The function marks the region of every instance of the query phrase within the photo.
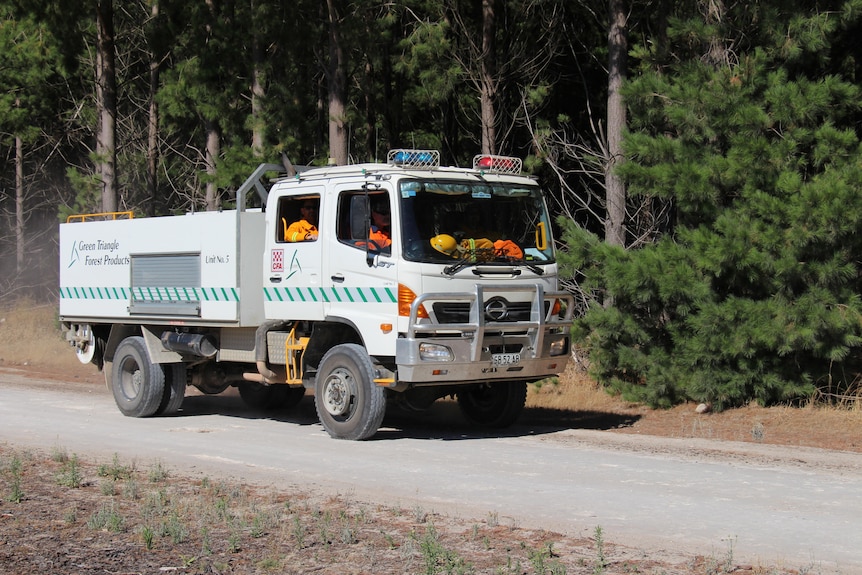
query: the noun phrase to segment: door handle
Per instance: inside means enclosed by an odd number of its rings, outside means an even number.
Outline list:
[[[274,276],[276,277],[271,277],[269,278],[271,283],[279,283],[282,281],[282,277]]]
[[[332,281],[338,283],[343,283],[345,280],[344,276],[340,274],[336,274],[338,275],[332,275],[331,278]]]

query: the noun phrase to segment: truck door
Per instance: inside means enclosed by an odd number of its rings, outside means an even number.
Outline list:
[[[361,183],[336,186],[336,234],[328,241],[329,257],[328,279],[331,283],[331,295],[326,304],[328,316],[353,324],[358,330],[369,352],[373,355],[393,355],[397,328],[397,302],[398,292],[396,258],[400,245],[400,238],[392,223],[395,219],[392,211],[394,194],[385,184],[375,184],[373,188],[364,189]]]
[[[281,319],[322,320],[325,314],[321,280],[322,242],[319,228],[324,220],[321,216],[323,187],[305,187],[300,191],[279,197],[275,205],[277,209],[267,211],[267,253],[264,258],[264,310],[267,319]]]

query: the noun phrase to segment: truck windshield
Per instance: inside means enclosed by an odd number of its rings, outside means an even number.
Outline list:
[[[412,261],[451,264],[456,260],[503,264],[521,262],[533,264],[549,263],[553,261],[553,252],[548,214],[540,189],[537,185],[422,179],[409,179],[400,181],[399,192],[405,258]]]

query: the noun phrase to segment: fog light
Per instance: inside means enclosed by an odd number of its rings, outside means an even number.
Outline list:
[[[549,355],[553,357],[554,356],[560,356],[566,354],[568,350],[568,342],[567,338],[563,338],[552,342],[549,347]]]
[[[450,348],[443,345],[427,343],[421,343],[419,347],[419,352],[420,358],[424,361],[452,361],[452,353]]]

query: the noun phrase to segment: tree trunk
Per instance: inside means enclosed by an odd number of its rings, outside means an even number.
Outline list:
[[[252,35],[252,67],[251,105],[252,113],[252,149],[256,158],[263,155],[265,137],[264,132],[265,125],[262,106],[265,92],[264,52],[261,45],[257,26],[253,26]],[[256,3],[252,0],[251,5],[252,20],[256,17],[255,11]]]
[[[367,161],[375,161],[378,159],[377,140],[377,126],[374,93],[374,69],[370,59],[365,62],[364,87],[363,91],[364,98],[366,125],[366,136],[365,140],[366,154]]]
[[[329,31],[329,64],[328,68],[329,136],[330,156],[335,165],[346,165],[348,161],[348,151],[347,132],[345,124],[346,112],[346,86],[347,82],[346,59],[339,27],[339,14],[335,5],[335,0],[327,0]]]
[[[149,65],[150,75],[148,121],[147,162],[147,191],[149,200],[146,211],[148,216],[154,216],[157,212],[158,190],[158,161],[159,157],[158,140],[158,108],[156,97],[158,91],[160,74],[160,61],[158,52],[153,48]],[[152,5],[151,14],[154,20],[159,16],[159,2],[155,0]]]
[[[208,180],[206,184],[206,205],[208,211],[215,211],[219,209],[219,202],[217,185],[214,180],[216,173],[216,162],[220,152],[220,131],[216,122],[208,121],[206,123],[207,142],[206,147],[206,171],[208,176]]]
[[[495,107],[497,79],[496,74],[496,23],[495,0],[482,0],[482,46],[481,69],[481,91],[480,95],[481,113],[481,148],[483,154],[497,154],[496,137],[496,112]]]
[[[609,59],[609,70],[607,116],[607,160],[605,170],[606,200],[605,241],[613,245],[625,246],[626,236],[625,226],[626,206],[626,192],[624,182],[616,173],[616,168],[623,160],[622,135],[626,125],[626,108],[620,89],[626,77],[627,34],[626,25],[626,9],[624,0],[609,0],[610,23],[608,39]]]
[[[117,210],[118,198],[116,176],[116,129],[117,107],[115,57],[115,45],[112,0],[99,0],[97,7],[97,23],[96,88],[97,110],[99,118],[99,126],[96,147],[96,172],[101,182],[102,212],[113,212]]]
[[[24,256],[25,252],[24,247],[25,238],[24,233],[24,190],[23,167],[23,142],[20,136],[15,136],[15,177],[16,199],[16,222],[15,226],[16,244],[16,269],[18,276],[22,273],[24,266]]]

